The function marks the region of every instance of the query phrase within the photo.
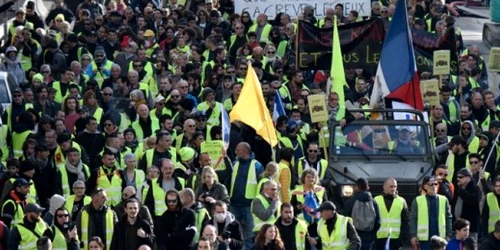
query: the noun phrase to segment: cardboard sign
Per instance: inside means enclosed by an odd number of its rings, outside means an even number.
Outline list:
[[[450,51],[448,50],[436,50],[438,51],[434,51],[433,62],[433,74],[436,75],[448,75],[450,72]]]
[[[420,81],[420,85],[421,91],[423,97],[424,103],[429,103],[432,107],[432,105],[436,105],[440,103],[439,94],[439,81],[436,79],[430,79],[432,80],[428,80]]]
[[[492,47],[490,53],[489,57],[489,61],[488,66],[489,64],[489,70],[495,72],[500,72],[500,47]]]
[[[326,106],[325,94],[317,94],[315,95],[309,95],[308,98],[309,110],[311,118],[312,123],[329,121],[328,120],[328,112]]]
[[[212,161],[212,165],[214,166],[215,165],[222,154],[222,152],[224,144],[223,142],[219,140],[214,140],[216,141],[206,141],[201,144],[200,153],[208,153]],[[223,162],[220,164],[224,164]]]

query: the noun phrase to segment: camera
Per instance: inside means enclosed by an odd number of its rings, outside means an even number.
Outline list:
[[[75,222],[68,222],[63,224],[63,229],[70,231],[74,229],[76,225]]]
[[[224,239],[229,239],[231,234],[230,231],[226,230],[225,230],[219,235]]]

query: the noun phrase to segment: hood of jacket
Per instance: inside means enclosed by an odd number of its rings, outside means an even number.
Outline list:
[[[50,214],[55,215],[56,210],[61,207],[63,206],[66,201],[64,197],[60,195],[56,194],[50,198],[50,202],[49,213],[52,213]]]
[[[358,191],[351,197],[355,200],[358,200],[364,202],[364,201],[368,201],[372,200],[372,197],[371,192],[367,191]]]
[[[465,138],[467,142],[468,145],[475,137],[475,135],[476,133],[474,124],[469,120],[467,120],[463,122],[460,128],[460,135],[463,136],[462,133],[462,128],[463,124],[468,123],[471,128],[471,130],[469,136],[466,138],[464,136],[464,140]]]

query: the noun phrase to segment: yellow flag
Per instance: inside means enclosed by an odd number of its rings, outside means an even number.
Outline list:
[[[249,65],[246,77],[239,97],[230,114],[230,121],[240,121],[253,128],[256,132],[259,135],[273,147],[278,143],[274,126],[268,109],[264,100],[263,95],[259,81],[255,72],[251,65]]]
[[[330,76],[332,83],[332,87],[331,91],[338,93],[339,102],[339,106],[345,107],[344,86],[348,86],[347,82],[346,82],[344,69],[343,62],[343,58],[341,50],[340,41],[337,25],[337,17],[335,16],[333,32],[332,47],[332,58],[331,65]]]

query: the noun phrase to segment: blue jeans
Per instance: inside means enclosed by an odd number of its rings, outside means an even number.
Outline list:
[[[245,244],[245,250],[249,250],[253,247],[254,243],[253,238],[254,237],[253,233],[253,229],[254,225],[253,218],[251,212],[250,206],[237,206],[231,205],[229,211],[234,215],[236,220],[239,221],[242,227],[244,240]]]
[[[373,232],[365,232],[359,231],[358,234],[361,240],[361,250],[371,250],[374,240],[374,236]]]

